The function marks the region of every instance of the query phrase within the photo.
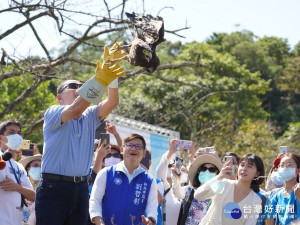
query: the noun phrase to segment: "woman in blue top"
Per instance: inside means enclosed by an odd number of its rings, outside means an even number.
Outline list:
[[[268,210],[270,219],[268,219],[269,224],[282,224],[286,225],[291,224],[291,222],[295,221],[300,219],[300,203],[299,205],[300,197],[299,175],[300,171],[300,157],[294,154],[288,153],[281,158],[278,171],[279,176],[285,181],[284,186],[277,191],[270,199],[271,203]]]

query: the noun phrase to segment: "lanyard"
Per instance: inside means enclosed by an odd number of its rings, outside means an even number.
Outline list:
[[[17,168],[18,168],[19,180],[18,178],[15,170],[13,166],[12,165],[11,160],[9,160],[10,165],[13,172],[16,180],[19,185],[20,183],[21,174],[18,165]],[[1,149],[0,149],[3,154],[5,152]]]
[[[13,172],[16,180],[19,185],[20,183],[21,174],[18,165],[17,168],[18,168],[19,180],[18,178],[15,170],[13,166],[12,165],[11,160],[9,160],[10,165]]]

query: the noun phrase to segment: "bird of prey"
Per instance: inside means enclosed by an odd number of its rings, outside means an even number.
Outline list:
[[[124,57],[128,62],[134,66],[140,66],[145,68],[148,72],[152,73],[156,70],[160,63],[158,56],[156,54],[156,48],[161,42],[165,41],[164,36],[164,23],[163,18],[159,17],[160,16],[154,17],[151,15],[142,16],[144,15],[138,15],[133,12],[132,14],[126,12],[126,16],[129,18],[130,22],[133,26],[133,32],[132,30],[133,39],[132,43],[128,45],[124,45],[123,48],[127,51],[128,55]]]

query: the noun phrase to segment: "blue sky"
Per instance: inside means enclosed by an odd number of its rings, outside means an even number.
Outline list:
[[[220,0],[180,0],[182,1],[151,0],[151,4],[146,2],[146,9],[149,4],[149,8],[153,13],[159,11],[156,9],[172,5],[175,9],[164,9],[161,13],[165,20],[166,29],[185,26],[185,20],[191,29],[181,32],[187,39],[182,41],[204,41],[214,32],[225,32],[229,33],[234,31],[249,30],[259,37],[268,36],[274,36],[288,39],[289,43],[292,47],[300,41],[300,1],[296,0]],[[169,39],[179,39],[176,37],[169,37]]]
[[[268,36],[274,36],[287,39],[292,49],[300,40],[300,0],[175,0],[171,1],[163,0],[145,0],[145,6],[146,12],[156,16],[158,11],[164,7],[174,7],[163,9],[160,14],[165,20],[165,30],[171,30],[179,28],[183,28],[186,24],[192,28],[178,33],[186,37],[185,39],[169,34],[165,35],[166,39],[173,41],[179,40],[183,42],[187,42],[196,41],[203,42],[214,32],[225,32],[229,33],[235,31],[249,30],[259,37]],[[29,54],[33,55],[38,54],[44,56],[41,48],[37,43],[29,28],[23,28],[15,35],[8,36],[5,40],[0,40],[0,47],[11,53],[22,56]],[[42,27],[43,32],[41,36],[48,48],[59,47],[64,37],[59,34],[46,19],[34,25],[38,27]],[[6,21],[0,25],[0,33],[5,31],[10,28],[15,24],[25,20],[21,17],[17,17],[16,14],[8,14],[0,17],[0,21]],[[130,12],[134,11],[140,13],[143,11],[142,0],[130,0],[127,4],[126,11]],[[89,8],[93,10],[99,10],[99,6],[93,8],[94,0],[75,0],[85,2],[82,7]],[[116,5],[119,0],[111,0],[107,2],[112,6]],[[0,8],[4,6],[4,1],[1,1]],[[12,50],[12,46],[18,47]],[[103,5],[103,1],[97,1],[102,3]]]

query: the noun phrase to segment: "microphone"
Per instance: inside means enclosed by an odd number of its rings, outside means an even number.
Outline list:
[[[2,154],[2,159],[5,161],[9,161],[12,157],[12,153],[7,151]]]
[[[1,155],[0,157],[0,170],[3,170],[6,166],[6,162],[3,160],[2,159]]]
[[[7,151],[3,153],[1,157],[0,155],[0,170],[3,170],[6,166],[6,161],[10,160],[12,157],[12,153]]]

